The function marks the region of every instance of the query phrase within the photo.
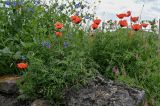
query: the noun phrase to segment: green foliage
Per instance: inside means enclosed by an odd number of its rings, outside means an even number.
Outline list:
[[[54,33],[52,28],[49,29],[48,26],[54,25],[50,22],[59,14],[57,12],[53,13],[51,13],[49,9],[51,9],[53,12],[55,8],[51,7],[49,7],[46,5],[36,5],[34,4],[34,0],[26,0],[22,2],[23,1],[16,0],[18,1],[8,1],[10,2],[9,6],[8,4],[6,8],[5,2],[0,2],[4,4],[0,7],[0,15],[1,13],[0,22],[0,34],[1,32],[0,41],[0,75],[5,74],[13,74],[13,73],[17,74],[16,63],[20,60],[22,56],[27,56],[28,53],[38,44],[47,36]],[[66,20],[65,15],[63,15],[63,19],[60,20]],[[14,3],[16,3],[15,7]],[[22,4],[19,3],[23,2],[22,3]]]
[[[36,49],[37,53],[29,56],[29,62],[30,64],[28,70],[23,77],[25,77],[19,83],[20,88],[22,93],[30,96],[38,98],[41,97],[53,100],[57,103],[61,102],[60,101],[64,96],[65,91],[66,91],[72,87],[76,87],[80,86],[84,84],[89,80],[94,77],[97,72],[95,69],[97,67],[94,61],[90,58],[88,49],[88,43],[87,36],[84,36],[84,31],[82,34],[81,31],[77,31],[72,38],[73,39],[77,39],[76,42],[74,40],[69,42],[69,44],[67,48],[64,47],[63,42],[61,43],[63,36],[61,39],[59,38],[56,39],[59,41],[52,45],[50,49],[42,46],[40,46]]]
[[[113,79],[115,78],[115,74],[112,70],[113,67],[118,67],[120,73],[118,79],[133,86],[135,86],[143,88],[147,92],[150,97],[155,98],[156,98],[156,101],[159,101],[160,95],[159,97],[160,85],[159,79],[160,75],[158,74],[160,69],[160,59],[158,55],[158,41],[156,35],[152,34],[153,33],[139,32],[135,32],[130,36],[132,37],[128,37],[128,34],[126,30],[119,30],[119,31],[107,33],[100,33],[96,36],[92,52],[92,55],[94,59],[100,67],[99,70],[101,74],[109,78]]]
[[[16,61],[20,60],[22,56],[27,56],[28,53],[34,49],[35,45],[39,44],[47,39],[48,36],[51,36],[51,38],[55,38],[54,32],[58,30],[55,30],[54,25],[57,21],[61,22],[65,25],[66,29],[65,31],[61,30],[68,34],[67,30],[69,29],[70,25],[69,23],[66,23],[66,21],[70,21],[68,16],[72,15],[73,13],[77,11],[75,5],[78,2],[72,1],[74,2],[66,2],[66,4],[60,4],[59,1],[60,0],[50,1],[50,6],[47,5],[40,0],[27,0],[23,1],[19,0],[12,1],[14,0],[8,0],[9,4],[6,4],[6,0],[5,2],[0,0],[1,5],[0,8],[0,15],[1,13],[0,22],[0,34],[1,32],[0,41],[0,51],[3,51],[6,47],[11,53],[2,53],[0,52],[0,64],[0,74],[8,74],[15,73],[16,67]],[[87,5],[82,0],[81,5],[82,6]],[[18,52],[19,57],[14,58],[14,55],[17,55]],[[80,13],[82,17],[86,16],[86,14],[82,14]],[[88,13],[87,16],[93,17],[89,14]],[[63,9],[59,8],[63,6]]]

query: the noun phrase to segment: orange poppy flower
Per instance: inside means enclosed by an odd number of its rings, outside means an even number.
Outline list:
[[[140,17],[131,17],[131,21],[133,22],[137,22],[139,18]]]
[[[79,17],[75,15],[73,16],[71,16],[71,20],[76,24],[79,24],[80,23],[82,19]]]
[[[101,20],[99,19],[97,19],[93,21],[95,25],[96,23],[98,26],[101,22]]]
[[[120,20],[119,23],[120,26],[123,27],[127,27],[128,25],[127,20]]]
[[[62,29],[63,28],[63,24],[59,22],[56,22],[54,25],[56,29]]]
[[[26,69],[28,66],[28,64],[26,63],[18,63],[17,66],[19,69]]]
[[[143,27],[139,24],[133,24],[132,27],[133,30],[137,31],[141,29]]]
[[[140,25],[144,28],[146,28],[148,25],[149,24],[143,23]]]
[[[126,17],[129,17],[131,15],[131,11],[127,11]]]
[[[94,23],[91,25],[92,30],[93,29],[97,29],[98,27],[98,25]]]
[[[58,37],[62,36],[62,33],[60,32],[55,32],[55,35]]]
[[[116,14],[116,16],[120,19],[122,19],[127,16],[126,15],[125,13],[120,13],[122,14]]]

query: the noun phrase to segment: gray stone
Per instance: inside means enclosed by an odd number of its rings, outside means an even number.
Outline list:
[[[18,92],[18,88],[16,84],[16,82],[19,77],[13,76],[2,76],[4,77],[0,77],[0,92],[1,92],[9,94],[17,93]]]
[[[98,76],[93,80],[89,82],[86,86],[84,86],[78,90],[74,88],[70,89],[67,93],[64,102],[65,106],[142,106],[143,103],[145,99],[145,93],[143,90],[139,90],[134,88],[128,87],[127,85],[121,84],[108,80],[105,79],[100,76]]]
[[[17,96],[19,95],[12,95],[0,94],[0,106],[30,106],[31,102],[30,104],[30,101],[21,100],[17,99]]]
[[[34,101],[31,105],[32,106],[51,106],[50,102],[47,100],[38,99]]]

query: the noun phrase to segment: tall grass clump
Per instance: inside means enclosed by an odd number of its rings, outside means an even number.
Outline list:
[[[91,53],[93,58],[95,62],[101,67],[98,69],[101,74],[108,78],[113,79],[119,80],[129,84],[132,86],[135,86],[143,88],[147,93],[149,97],[153,98],[156,102],[160,101],[160,97],[159,93],[160,89],[160,84],[159,80],[160,74],[159,75],[160,65],[160,59],[158,50],[159,50],[157,35],[156,35],[152,33],[144,32],[142,31],[129,33],[131,34],[131,36],[126,33],[126,30],[119,30],[115,32],[102,33],[98,33],[95,37],[93,48]]]

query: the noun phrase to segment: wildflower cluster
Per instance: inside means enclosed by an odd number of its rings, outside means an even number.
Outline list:
[[[131,28],[136,31],[140,30],[140,28],[141,30],[143,26],[145,28],[149,25],[146,23],[140,23],[142,24],[138,23],[139,17],[135,17],[131,16],[131,11],[127,11],[127,13],[123,13],[117,14],[117,16],[120,20],[121,19],[119,22],[119,25],[122,27],[128,27],[128,23],[126,19],[123,18],[128,17],[130,17],[131,24]],[[122,20],[122,19],[123,19],[124,20]]]

